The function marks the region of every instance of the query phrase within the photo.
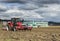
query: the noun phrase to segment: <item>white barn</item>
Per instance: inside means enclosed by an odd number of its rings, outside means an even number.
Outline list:
[[[31,21],[29,22],[25,22],[22,24],[28,24],[29,26],[36,27],[36,28],[39,27],[48,27],[48,22],[46,21],[37,21],[33,22],[35,21]]]

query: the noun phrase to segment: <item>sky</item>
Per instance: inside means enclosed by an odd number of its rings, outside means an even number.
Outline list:
[[[28,19],[36,20],[39,19],[37,20],[49,21],[60,22],[60,0],[0,0],[0,18],[3,19],[9,19],[13,17],[18,17]]]

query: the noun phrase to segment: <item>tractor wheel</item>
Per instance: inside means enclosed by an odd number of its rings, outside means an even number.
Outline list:
[[[9,29],[7,25],[6,28],[7,32]]]
[[[11,28],[8,24],[6,27],[7,31],[10,30],[11,30]]]
[[[13,28],[13,31],[16,31],[16,28]]]

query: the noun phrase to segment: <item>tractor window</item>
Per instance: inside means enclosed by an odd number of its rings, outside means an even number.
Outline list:
[[[17,19],[16,22],[23,22],[25,20],[19,19]]]
[[[21,20],[20,19],[16,19],[16,22],[20,22]]]
[[[22,22],[25,21],[19,18],[12,18],[11,21],[14,22]]]
[[[11,21],[14,22],[16,20],[12,18]]]

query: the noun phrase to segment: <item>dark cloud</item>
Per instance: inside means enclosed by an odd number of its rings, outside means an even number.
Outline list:
[[[8,10],[6,9],[1,9],[0,7],[0,12],[4,12]]]
[[[0,9],[0,12],[4,12],[8,9]]]
[[[29,3],[33,2],[31,3],[42,4],[49,4],[56,3],[60,3],[60,0],[0,0],[1,2],[12,3],[26,3],[29,2],[27,3],[31,2]]]
[[[26,1],[20,0],[0,0],[0,2],[9,3],[26,3]]]
[[[47,0],[45,1],[41,1],[41,3],[46,4],[58,3],[60,3],[60,0]]]

